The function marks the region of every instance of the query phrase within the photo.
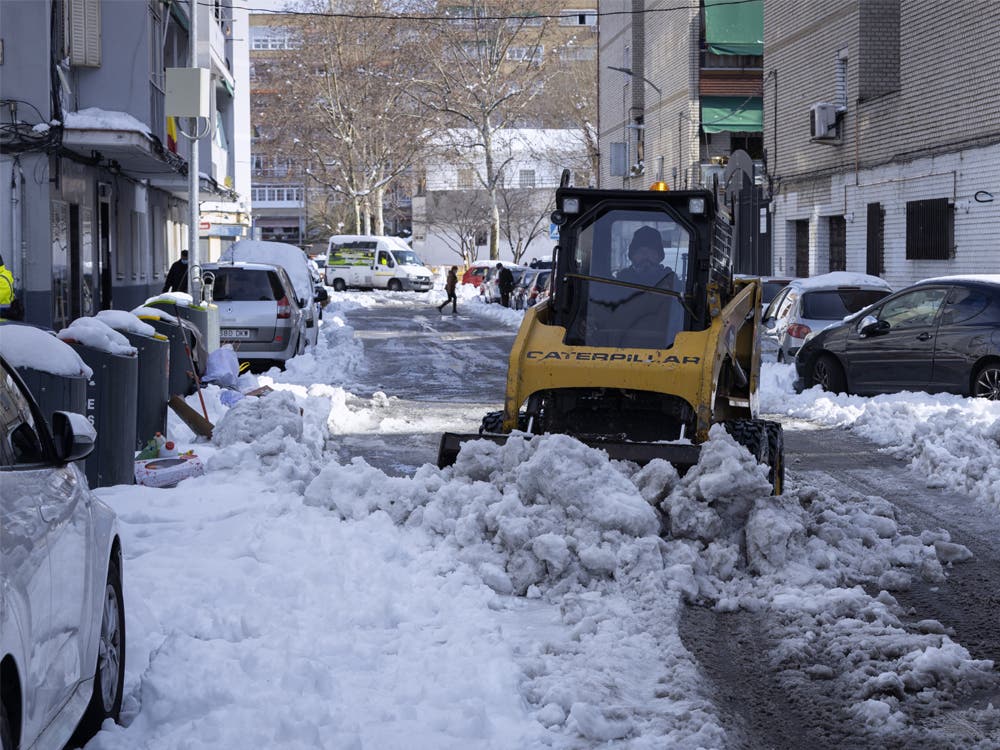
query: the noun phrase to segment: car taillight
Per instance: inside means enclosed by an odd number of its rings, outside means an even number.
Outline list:
[[[792,338],[804,339],[812,331],[808,326],[801,324],[793,324],[788,326],[787,333]]]
[[[286,295],[277,301],[277,319],[289,319],[291,316],[291,305]]]

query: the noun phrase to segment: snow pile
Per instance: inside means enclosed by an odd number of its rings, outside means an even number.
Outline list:
[[[916,394],[907,392],[882,395],[870,398],[826,393],[816,386],[798,395],[793,392],[794,368],[788,365],[766,364],[762,366],[761,409],[766,413],[806,419],[823,425],[847,427],[899,457],[910,460],[912,467],[925,477],[929,487],[948,487],[971,495],[1000,508],[1000,403],[945,394]]]
[[[175,305],[179,307],[194,307],[196,306],[192,297],[189,293],[183,292],[165,292],[149,298],[144,302],[144,306],[151,306],[158,307],[162,305]]]
[[[706,746],[718,745],[720,729],[710,710],[700,702],[693,662],[679,638],[677,624],[683,600],[727,610],[774,611],[787,632],[773,659],[790,681],[817,671],[860,716],[875,716],[870,731],[896,731],[907,725],[906,712],[933,704],[937,696],[986,684],[993,664],[975,660],[940,629],[907,627],[903,611],[889,592],[908,589],[916,577],[933,583],[944,579],[943,565],[972,557],[968,549],[951,543],[944,531],[917,537],[900,533],[891,504],[878,497],[833,500],[814,488],[772,498],[765,470],[719,426],[704,446],[700,462],[681,479],[671,465],[657,460],[640,469],[631,463],[609,461],[606,455],[566,436],[512,437],[503,447],[487,441],[466,444],[453,467],[442,471],[426,465],[411,478],[390,478],[356,458],[349,466],[328,465],[305,490],[306,503],[332,509],[341,519],[358,522],[372,515],[387,516],[400,526],[417,528],[453,549],[455,563],[470,567],[494,591],[560,604],[564,620],[580,641],[531,647],[523,654],[524,694],[546,727],[595,741],[639,736],[691,740],[681,724],[672,724],[652,693],[643,695],[642,707],[615,710],[638,687],[593,666],[597,663],[628,664],[630,649],[642,660],[652,652],[673,666],[661,676],[659,689],[676,709],[701,712]]]
[[[127,338],[104,322],[93,317],[85,316],[72,321],[68,327],[64,328],[57,333],[58,338],[69,343],[78,343],[108,353],[121,356],[137,356],[137,350],[129,342]]]
[[[307,386],[314,383],[342,383],[364,364],[364,351],[362,342],[355,337],[353,328],[346,323],[341,315],[327,306],[320,324],[318,346],[307,348],[304,354],[292,358],[286,362],[284,372],[274,367],[260,381],[273,386],[275,383],[292,384]]]
[[[177,317],[165,311],[159,307],[138,306],[130,312],[140,318],[146,318],[157,319],[175,325],[179,325],[179,321]]]
[[[22,367],[61,376],[90,378],[93,372],[74,349],[50,332],[33,326],[8,323],[0,327],[0,354],[12,367]]]
[[[92,107],[73,112],[65,112],[63,120],[66,129],[91,130],[136,131],[148,136],[152,133],[147,125],[126,112],[107,110]]]
[[[266,477],[279,481],[281,485],[295,492],[301,492],[315,474],[322,453],[323,443],[312,432],[312,440],[304,427],[303,411],[293,393],[285,391],[275,391],[260,397],[246,397],[235,403],[215,426],[212,435],[213,446],[222,449],[208,458],[207,468],[212,471],[232,470],[238,473],[249,466],[259,466]]]
[[[156,331],[153,327],[139,319],[136,314],[120,310],[102,310],[96,314],[96,318],[113,329],[120,331],[125,331],[151,337],[155,335]]]

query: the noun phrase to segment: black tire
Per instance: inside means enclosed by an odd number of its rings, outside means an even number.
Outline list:
[[[334,278],[332,286],[335,291],[340,292],[346,291],[347,286],[344,280],[340,278]]]
[[[846,380],[843,369],[837,359],[832,354],[822,354],[812,363],[811,374],[813,383],[820,386],[823,390],[835,393],[846,393]]]
[[[7,714],[6,707],[0,702],[0,750],[16,750],[13,734]]]
[[[95,669],[92,698],[71,741],[85,744],[98,731],[105,720],[110,718],[119,723],[123,696],[125,669],[125,618],[120,566],[116,557],[110,561],[104,596],[98,660]]]
[[[503,419],[503,411],[493,411],[487,413],[483,418],[479,430],[479,434],[501,434]]]
[[[978,370],[973,380],[972,389],[972,394],[974,397],[983,398],[994,401],[1000,400],[1000,363],[994,362],[989,362]]]
[[[768,444],[769,465],[770,469],[768,478],[772,485],[772,495],[779,495],[783,493],[784,479],[784,462],[783,429],[781,423],[770,421],[763,421]]]
[[[390,279],[387,286],[388,290],[392,292],[397,292],[402,291],[402,287],[401,282],[397,279]]]
[[[746,448],[759,464],[769,465],[769,440],[763,421],[750,419],[726,420],[725,427],[728,433],[740,444]]]

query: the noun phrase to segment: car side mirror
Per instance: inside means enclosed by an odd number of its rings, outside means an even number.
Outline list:
[[[303,309],[305,309],[307,305],[306,302],[305,298],[298,298],[297,301],[299,307]]]
[[[323,286],[315,286],[315,301],[323,303],[327,302],[329,299],[329,295],[327,289]]]
[[[71,463],[86,458],[95,449],[96,431],[91,423],[81,414],[63,411],[55,411],[52,415],[53,438],[55,450],[58,460],[62,463]]]
[[[882,335],[886,333],[890,330],[890,323],[881,321],[872,315],[866,315],[860,322],[857,327],[858,334],[863,337]]]

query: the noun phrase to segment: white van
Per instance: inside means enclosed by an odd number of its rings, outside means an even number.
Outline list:
[[[330,238],[325,273],[326,284],[341,292],[349,287],[384,289],[392,291],[408,290],[426,292],[432,288],[432,273],[406,243],[400,238],[388,236],[360,235],[335,235]]]

